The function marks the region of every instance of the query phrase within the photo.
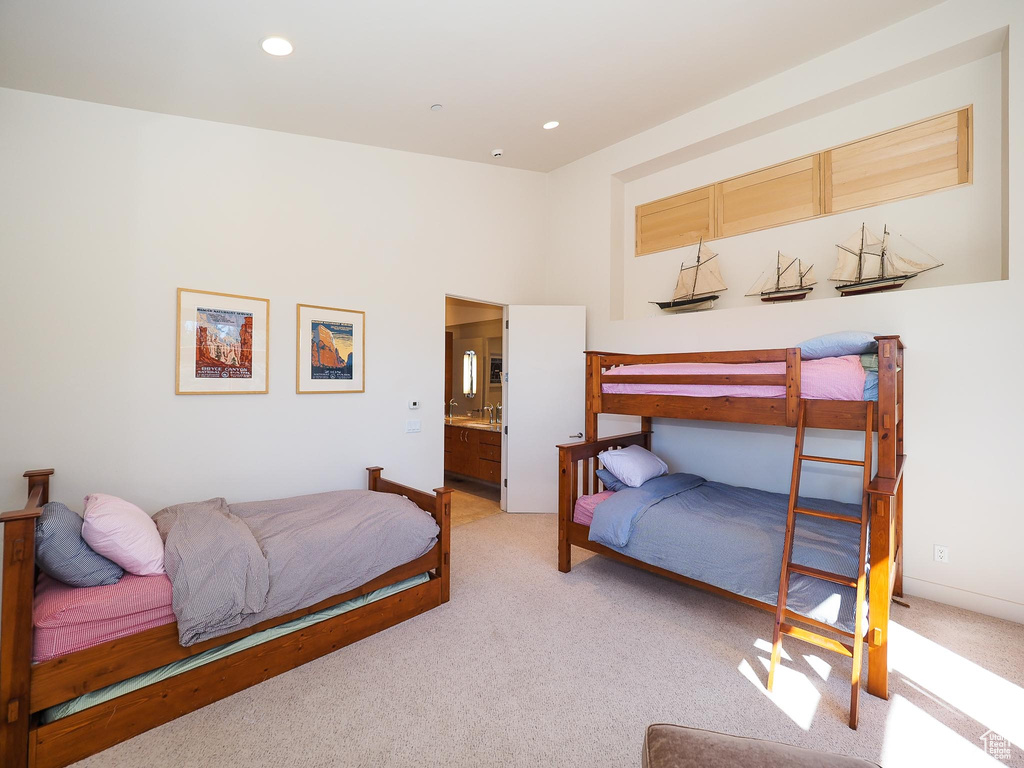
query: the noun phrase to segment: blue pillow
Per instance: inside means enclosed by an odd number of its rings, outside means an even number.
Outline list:
[[[877,371],[868,370],[866,373],[863,395],[863,401],[878,401],[879,376]]]
[[[124,574],[122,568],[93,550],[82,538],[82,518],[63,504],[55,502],[45,504],[36,523],[36,562],[39,568],[50,577],[74,587],[85,587],[111,585],[116,584]]]
[[[844,331],[820,336],[801,342],[798,346],[801,350],[801,358],[805,360],[813,360],[832,357],[873,353],[877,352],[877,342],[872,333],[853,331]]]
[[[630,487],[619,480],[616,476],[606,469],[598,469],[596,474],[603,484],[606,490],[613,491],[621,491]]]

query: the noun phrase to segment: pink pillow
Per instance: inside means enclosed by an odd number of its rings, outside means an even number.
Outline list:
[[[82,536],[93,550],[119,565],[126,571],[140,576],[164,574],[164,551],[162,539],[152,518],[138,507],[122,499],[106,494],[91,494],[86,496]]]

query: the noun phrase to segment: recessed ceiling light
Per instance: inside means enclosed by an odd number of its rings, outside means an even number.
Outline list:
[[[276,36],[272,36],[264,39],[261,43],[262,49],[267,53],[274,56],[287,56],[293,52],[293,45],[285,38]]]
[[[444,108],[442,104],[433,104],[430,108],[431,111],[440,111]]]
[[[543,125],[543,128],[547,130],[553,129],[559,126],[559,121],[549,121]]]

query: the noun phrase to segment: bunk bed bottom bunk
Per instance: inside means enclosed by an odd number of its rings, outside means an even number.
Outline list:
[[[649,507],[636,524],[624,547],[608,541],[601,542],[602,522],[607,524],[609,513],[596,509],[594,527],[588,526],[587,541],[599,543],[636,560],[773,607],[777,602],[787,516],[788,495],[712,482],[704,482],[666,497]],[[844,521],[812,517],[801,521],[795,535],[793,561],[820,570],[849,575],[855,580],[858,572],[859,528]],[[802,617],[849,632],[854,632],[855,589],[794,573],[790,579],[788,607]],[[800,505],[859,521],[860,505],[801,497]],[[581,515],[574,515],[574,523],[580,524],[589,505],[586,495],[576,503]],[[680,479],[696,477],[680,475]]]
[[[765,594],[759,599],[672,570],[666,565],[650,563],[629,554],[629,547],[615,548],[590,540],[590,527],[574,520],[578,500],[584,500],[579,509],[583,519],[595,512],[597,497],[610,498],[606,491],[600,491],[596,471],[600,465],[597,457],[602,451],[634,445],[651,448],[650,419],[644,417],[642,431],[628,434],[559,445],[558,569],[568,573],[572,566],[572,547],[576,546],[679,582],[771,612],[776,613],[776,600]],[[868,655],[868,692],[883,699],[888,698],[888,632],[889,604],[893,595],[902,595],[898,580],[899,572],[901,531],[898,525],[898,497],[903,493],[901,484],[904,456],[899,456],[897,474],[893,480],[876,479],[868,490],[870,501],[869,595],[867,628],[865,633]],[[836,626],[795,612],[792,600],[786,611],[787,618],[826,632],[835,631]],[[781,551],[772,568],[777,578],[781,564]],[[782,546],[782,534],[776,533],[772,546]],[[861,414],[861,428],[865,420]]]

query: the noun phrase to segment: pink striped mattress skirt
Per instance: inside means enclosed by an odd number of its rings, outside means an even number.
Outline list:
[[[618,367],[606,372],[606,378],[601,392],[612,394],[674,395],[696,397],[742,397],[785,398],[785,386],[674,384],[615,383],[607,380],[619,375],[699,375],[722,374],[786,374],[786,362],[764,363],[732,364],[702,363],[673,363],[630,365]],[[801,396],[806,399],[863,401],[866,373],[857,355],[801,361]]]
[[[37,583],[33,607],[34,638],[33,643],[33,662],[40,662],[176,621],[172,606],[172,587],[167,575],[141,576],[126,573],[116,585],[73,588],[41,574]]]
[[[592,522],[594,511],[597,505],[613,495],[614,492],[607,490],[597,494],[587,495],[579,497],[574,508],[573,519],[576,523],[589,526]]]

